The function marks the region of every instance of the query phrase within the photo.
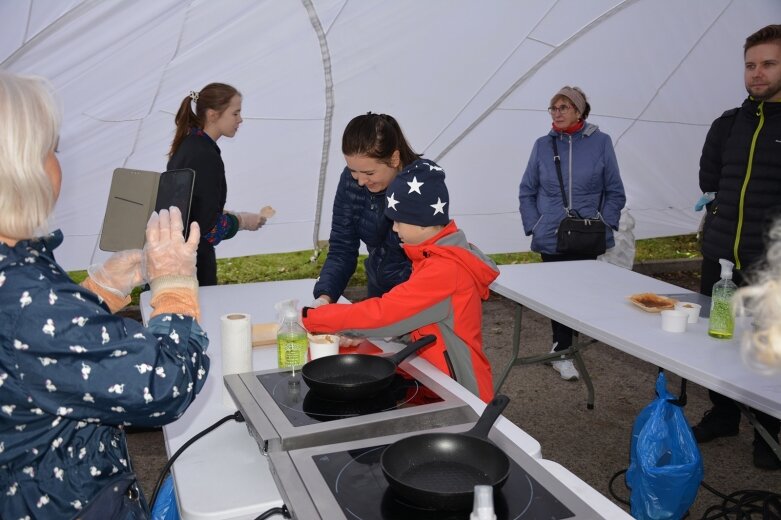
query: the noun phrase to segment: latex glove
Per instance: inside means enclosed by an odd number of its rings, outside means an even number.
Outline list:
[[[340,336],[340,346],[347,348],[352,348],[356,347],[366,340],[366,338],[360,337],[344,336]]]
[[[111,293],[124,298],[129,295],[134,288],[144,283],[144,277],[142,273],[142,250],[136,249],[116,252],[109,257],[103,264],[93,264],[88,267],[89,277],[97,284]]]
[[[188,239],[185,243],[183,232],[184,227],[181,212],[177,207],[171,206],[169,210],[161,210],[159,214],[155,211],[151,215],[146,228],[146,243],[144,247],[144,267],[146,279],[151,281],[158,277],[171,275],[192,277],[196,277],[196,254],[200,237],[200,231],[197,222],[192,222]]]
[[[707,192],[702,195],[696,203],[694,207],[695,211],[701,211],[704,207],[706,205],[711,202],[715,199],[715,192]]]
[[[239,224],[239,230],[244,230],[255,231],[264,225],[268,221],[266,220],[275,214],[275,210],[271,206],[266,206],[257,213],[247,212],[231,212],[238,218]]]
[[[330,299],[326,296],[325,295],[321,295],[312,302],[308,307],[313,308],[317,308],[323,305],[326,305],[331,303]]]

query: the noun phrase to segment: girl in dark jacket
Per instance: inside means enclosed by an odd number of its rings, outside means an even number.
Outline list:
[[[419,158],[407,142],[396,120],[389,115],[368,113],[356,117],[349,122],[343,134],[342,149],[347,165],[341,175],[335,197],[328,255],[314,289],[315,302],[310,306],[315,307],[338,300],[355,270],[361,241],[365,244],[369,254],[364,264],[367,277],[369,298],[379,296],[408,279],[411,270],[410,262],[401,248],[398,236],[392,229],[392,223],[384,214],[386,203],[385,190],[404,167]]]
[[[196,172],[189,222],[197,222],[203,231],[197,254],[197,275],[200,286],[217,285],[217,274],[215,246],[223,240],[232,238],[239,230],[257,231],[275,211],[268,205],[256,213],[224,211],[227,189],[224,165],[217,142],[222,136],[233,138],[242,122],[241,113],[242,96],[233,86],[220,83],[211,83],[198,92],[191,92],[181,103],[175,118],[176,130],[169,154],[168,170],[189,168]]]

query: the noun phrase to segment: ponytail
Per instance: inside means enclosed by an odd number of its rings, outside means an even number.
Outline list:
[[[202,124],[191,108],[191,103],[194,99],[192,94],[184,98],[180,105],[179,109],[176,114],[175,119],[176,128],[174,138],[168,155],[169,159],[174,155],[185,138],[188,134],[190,129],[194,127],[198,128],[202,128]]]

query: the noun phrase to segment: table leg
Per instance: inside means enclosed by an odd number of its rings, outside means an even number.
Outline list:
[[[757,420],[755,416],[751,411],[749,407],[742,403],[735,401],[740,410],[747,418],[753,427],[755,428],[762,438],[770,447],[778,459],[781,460],[781,446],[767,431],[761,423]]]
[[[501,387],[509,374],[510,371],[515,364],[519,354],[520,342],[520,334],[522,318],[522,311],[523,307],[519,304],[516,304],[514,316],[514,324],[512,344],[512,353],[510,359],[498,380],[495,381],[494,388],[495,393],[498,394]]]
[[[514,322],[511,357],[501,374],[494,384],[494,392],[498,393],[513,367],[517,365],[533,364],[561,359],[573,359],[587,387],[587,409],[594,409],[595,393],[593,384],[580,351],[590,345],[597,340],[579,341],[568,348],[560,351],[539,355],[519,358],[522,315],[523,306],[516,303]]]
[[[580,352],[580,348],[584,348],[589,345],[595,342],[595,340],[584,343],[578,343],[578,348],[573,349],[573,358],[578,370],[584,381],[587,387],[587,409],[594,409],[595,395],[593,384],[581,354]]]

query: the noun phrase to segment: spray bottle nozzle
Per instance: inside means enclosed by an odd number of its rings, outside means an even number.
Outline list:
[[[733,273],[733,269],[734,265],[731,261],[724,259],[719,259],[719,263],[721,264],[721,279],[732,279]]]
[[[298,299],[290,299],[281,301],[275,304],[275,310],[277,311],[280,322],[286,319],[296,319],[298,315],[298,308],[297,310],[298,303]]]

